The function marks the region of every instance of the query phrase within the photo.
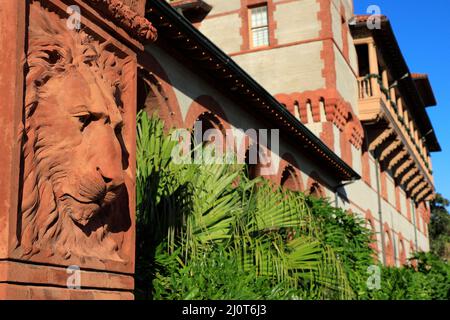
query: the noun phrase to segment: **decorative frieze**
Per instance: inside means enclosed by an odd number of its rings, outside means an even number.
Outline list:
[[[134,9],[141,8],[142,6],[141,2],[130,0],[126,1],[118,0],[82,0],[92,6],[93,8],[101,13],[107,18],[115,22],[119,26],[128,32],[132,36],[143,42],[149,42],[157,40],[157,30],[153,27],[152,23],[143,16],[137,13]],[[133,5],[133,8],[123,2],[125,1],[129,4]]]
[[[279,102],[285,105],[288,110],[295,115],[298,111],[300,121],[305,124],[317,122],[331,122],[345,135],[347,140],[358,149],[360,149],[363,141],[364,133],[362,125],[358,118],[352,109],[351,104],[345,101],[336,90],[326,89],[320,89],[322,90],[306,91],[301,93],[281,94],[275,95]],[[312,116],[312,120],[308,118],[309,111]],[[325,118],[321,118],[324,114]]]

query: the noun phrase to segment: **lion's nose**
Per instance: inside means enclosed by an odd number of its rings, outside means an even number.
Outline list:
[[[101,176],[106,185],[107,189],[110,190],[114,189],[118,187],[124,183],[124,180],[122,170],[102,170],[102,168],[98,167],[97,166],[97,171]]]
[[[91,137],[91,151],[93,163],[96,166],[93,166],[101,176],[106,185],[107,190],[111,190],[118,187],[124,183],[124,176],[122,160],[122,151],[121,146],[114,133],[112,128],[109,126],[96,123],[95,130],[92,130],[93,135]]]

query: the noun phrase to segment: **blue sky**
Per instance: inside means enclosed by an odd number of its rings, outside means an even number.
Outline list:
[[[443,194],[445,198],[450,199],[450,24],[450,0],[436,0],[425,2],[421,0],[354,0],[355,6],[355,14],[367,14],[367,8],[371,5],[379,5],[382,14],[388,16],[402,52],[411,72],[428,73],[438,105],[427,109],[442,149],[441,153],[432,153],[433,170],[437,192]]]

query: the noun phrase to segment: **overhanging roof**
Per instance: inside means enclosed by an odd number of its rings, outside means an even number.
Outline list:
[[[178,58],[190,61],[186,65],[191,64],[197,73],[201,72],[204,77],[211,80],[216,87],[237,103],[245,107],[253,114],[270,123],[274,128],[278,128],[302,151],[304,155],[310,157],[315,163],[329,169],[330,174],[342,181],[360,179],[359,175],[296,118],[264,88],[249,75],[227,55],[192,25],[187,19],[182,16],[165,1],[148,1],[147,6],[147,11],[146,15],[158,30],[159,37],[156,43],[163,47]]]
[[[426,107],[434,106],[437,104],[431,85],[427,74],[414,73],[411,75],[421,96],[424,103]]]
[[[366,26],[370,15],[356,15],[354,21],[355,22],[350,24],[352,34],[355,39],[362,38],[369,36],[373,37],[394,79],[401,79],[406,73],[410,76],[399,82],[398,87],[421,133],[426,139],[426,145],[431,152],[435,152],[442,151],[425,107],[437,104],[427,77],[426,80],[415,81],[409,69],[401,51],[389,20],[386,16],[380,14],[381,28],[377,29],[370,29]]]

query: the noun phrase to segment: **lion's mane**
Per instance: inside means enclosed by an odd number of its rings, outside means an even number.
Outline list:
[[[59,77],[76,68],[88,68],[100,78],[105,86],[110,86],[116,90],[115,96],[120,96],[121,89],[119,81],[123,65],[120,58],[105,48],[109,45],[106,41],[101,44],[82,30],[70,30],[62,19],[55,13],[46,8],[36,0],[30,5],[30,25],[28,37],[28,48],[26,70],[26,88],[22,143],[23,178],[20,229],[20,246],[23,256],[33,256],[37,254],[58,255],[66,259],[74,256],[105,257],[118,259],[118,243],[109,236],[113,224],[111,215],[105,215],[97,219],[86,228],[76,227],[66,213],[59,212],[52,184],[52,176],[64,176],[65,172],[61,169],[67,160],[62,156],[54,156],[67,154],[71,150],[64,150],[64,146],[53,146],[50,137],[41,134],[42,127],[46,125],[33,118],[40,102],[50,94],[45,88],[45,84],[54,77]],[[42,166],[50,169],[43,173]]]

